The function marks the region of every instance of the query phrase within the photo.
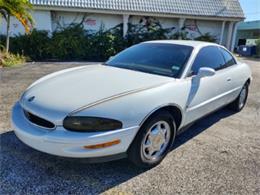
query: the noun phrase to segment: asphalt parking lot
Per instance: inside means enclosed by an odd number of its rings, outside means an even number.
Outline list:
[[[244,110],[239,113],[233,113],[225,109],[219,111],[198,122],[178,137],[174,149],[159,166],[149,170],[144,170],[137,168],[126,160],[97,164],[88,164],[82,160],[61,158],[42,153],[30,148],[17,139],[10,125],[10,111],[12,106],[24,89],[35,80],[49,73],[66,68],[80,65],[82,63],[45,63],[29,64],[22,67],[7,69],[0,69],[0,194],[97,194],[101,193],[108,194],[244,194],[260,194],[260,61],[242,59],[251,66],[254,79],[250,88],[248,103]]]

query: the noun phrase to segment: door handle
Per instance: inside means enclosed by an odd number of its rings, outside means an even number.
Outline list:
[[[232,79],[231,78],[227,78],[227,80],[229,83]]]

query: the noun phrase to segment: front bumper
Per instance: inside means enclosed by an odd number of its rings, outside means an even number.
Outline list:
[[[115,155],[125,153],[132,142],[140,126],[133,127],[112,131],[96,133],[84,133],[72,132],[65,130],[62,126],[58,126],[53,130],[46,129],[35,125],[28,121],[24,114],[23,110],[20,104],[17,102],[14,106],[12,112],[12,125],[14,129],[15,133],[19,139],[29,146],[37,150],[51,154],[59,156],[77,158],[91,158],[106,157]],[[119,139],[120,139],[121,143],[106,148],[94,149],[86,149],[82,146],[100,144],[113,141]]]

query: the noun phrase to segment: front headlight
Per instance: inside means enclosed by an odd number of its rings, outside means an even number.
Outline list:
[[[63,124],[64,128],[71,131],[84,132],[95,132],[104,131],[121,129],[122,127],[122,123],[119,121],[112,119],[103,118],[95,117],[74,116],[69,116],[64,119]]]

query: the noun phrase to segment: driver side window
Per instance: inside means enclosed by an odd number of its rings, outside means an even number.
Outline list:
[[[200,68],[202,67],[206,67],[211,68],[215,70],[219,70],[225,63],[223,57],[218,48],[219,47],[213,46],[208,46],[203,48],[202,48],[197,55],[197,56],[192,66],[191,71],[191,75],[197,75]]]

